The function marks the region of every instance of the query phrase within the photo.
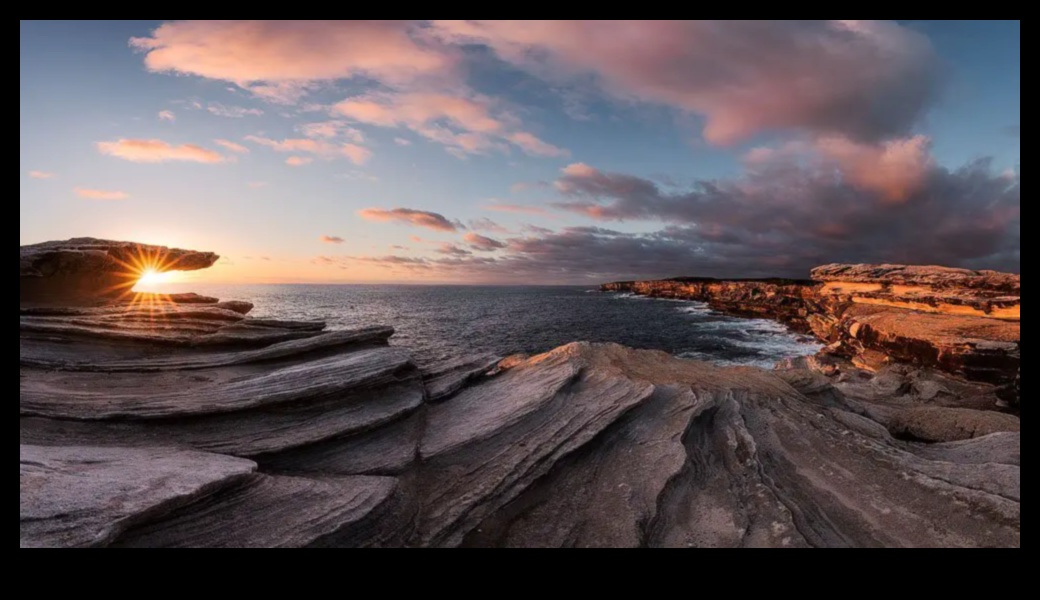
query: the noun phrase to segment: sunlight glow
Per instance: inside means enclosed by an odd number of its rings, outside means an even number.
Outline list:
[[[141,273],[140,277],[137,282],[137,285],[142,285],[147,286],[166,282],[170,281],[174,272],[170,271],[164,272],[160,272],[153,268],[145,268]]]

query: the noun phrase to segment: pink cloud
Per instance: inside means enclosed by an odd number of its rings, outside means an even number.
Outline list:
[[[549,211],[541,207],[506,203],[494,203],[483,206],[485,209],[498,212],[503,212],[524,214],[533,215],[548,215]]]
[[[251,152],[248,148],[240,144],[224,139],[215,139],[214,143],[232,152],[242,154]]]
[[[817,141],[816,147],[824,157],[834,160],[839,167],[845,180],[858,187],[879,193],[885,202],[898,203],[903,202],[922,187],[929,172],[935,166],[929,152],[930,141],[927,137],[919,135],[904,139],[890,140],[880,144],[862,144],[840,137],[826,137]]]
[[[927,37],[893,23],[870,21],[654,21],[650,20],[594,21],[434,21],[434,29],[450,43],[478,43],[491,47],[502,59],[551,79],[594,75],[606,91],[622,99],[635,99],[667,105],[706,116],[704,137],[713,143],[729,144],[766,129],[801,129],[824,134],[840,134],[859,139],[874,139],[904,133],[917,118],[934,93],[935,57]]]
[[[454,54],[426,37],[415,23],[406,21],[180,21],[163,24],[146,37],[131,38],[130,46],[145,53],[145,66],[152,71],[168,71],[227,81],[263,94],[285,97],[289,88],[302,82],[344,79],[360,75],[398,84],[432,76],[447,76],[455,65]]]
[[[342,244],[345,240],[341,237],[337,236],[321,235],[318,240],[324,243],[337,244]]]
[[[193,144],[172,145],[164,141],[156,139],[120,139],[112,142],[99,142],[95,144],[101,153],[113,156],[134,162],[154,163],[172,161],[194,162],[215,164],[227,161],[226,157],[215,151]]]
[[[476,94],[467,96],[425,92],[406,92],[404,93],[368,95],[347,99],[333,106],[333,110],[338,114],[355,121],[383,127],[405,127],[460,154],[479,154],[498,148],[505,148],[504,143],[511,143],[530,155],[540,156],[566,156],[567,151],[547,143],[528,132],[519,130],[519,120],[504,110],[493,115],[493,100]]]
[[[295,167],[302,166],[309,164],[314,161],[311,157],[291,156],[285,160],[285,164]]]
[[[127,193],[120,191],[103,190],[87,188],[80,188],[78,187],[73,190],[75,194],[83,198],[95,200],[123,200],[130,197]]]
[[[33,170],[28,172],[29,177],[37,179],[46,179],[53,178],[56,173],[37,170]]]
[[[329,120],[329,121],[309,123],[299,126],[298,129],[302,135],[309,138],[332,139],[341,138],[356,143],[362,143],[365,141],[362,132],[349,126],[345,121],[337,120]]]
[[[405,208],[397,208],[389,210],[374,208],[369,208],[358,211],[358,215],[367,220],[378,221],[395,221],[439,231],[453,232],[457,230],[457,226],[442,215],[437,213]]]
[[[555,157],[569,156],[570,152],[566,150],[547,143],[541,140],[530,133],[521,131],[508,135],[507,139],[529,154],[538,156]]]
[[[266,187],[270,184],[265,181],[254,181],[247,183],[247,186],[252,189],[258,189]]]
[[[308,153],[329,160],[339,157],[344,157],[359,165],[367,161],[371,155],[370,151],[360,146],[350,143],[334,143],[326,141],[307,138],[291,138],[279,140],[250,135],[245,137],[246,140],[272,149],[279,152]]]
[[[160,121],[168,121],[172,122],[176,120],[176,116],[172,111],[168,110],[163,110],[158,112],[157,116]]]

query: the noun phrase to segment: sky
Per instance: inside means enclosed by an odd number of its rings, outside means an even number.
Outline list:
[[[86,236],[215,251],[223,257],[212,269],[181,276],[189,280],[228,282],[590,284],[608,280],[678,276],[806,276],[812,266],[835,262],[937,264],[1020,272],[1020,22],[1004,21],[22,21],[20,27],[20,244]]]

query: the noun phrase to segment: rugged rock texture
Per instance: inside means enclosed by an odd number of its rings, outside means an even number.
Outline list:
[[[619,282],[608,283],[601,286],[602,291],[631,293],[645,296],[691,300],[704,302],[714,309],[739,316],[780,320],[796,331],[807,332],[811,329],[806,319],[813,311],[813,301],[816,297],[817,284],[810,280],[766,279],[719,280],[708,278],[676,278],[664,280]]]
[[[831,352],[851,358],[859,366],[875,370],[893,362],[937,368],[967,379],[1004,386],[1007,399],[1016,394],[1012,389],[1020,366],[1020,276],[1004,273],[926,266],[880,265],[827,265],[812,270],[813,278],[822,282],[817,303],[824,308],[808,319],[813,331],[819,337],[832,344]]]
[[[1019,393],[1015,385],[1020,365],[1020,275],[929,266],[832,264],[812,269],[812,281],[759,280],[722,281],[690,278],[603,284],[601,290],[707,302],[712,308],[728,313],[777,319],[799,332],[810,331],[830,346],[824,351],[851,359],[857,366],[875,371],[895,362],[939,369],[966,379],[1002,386],[1004,400],[1017,405]]]
[[[22,303],[20,342],[20,545],[28,546],[283,546],[1020,546],[1020,439],[1018,417],[979,410],[995,396],[933,370],[896,365],[871,373],[829,356],[792,362],[783,369],[726,368],[611,344],[573,343],[534,357],[474,357],[420,370],[405,349],[389,346],[390,327],[327,332],[318,324],[251,320],[245,306],[197,296],[150,298],[154,311],[119,302],[68,308]]]
[[[85,238],[68,239],[20,247],[20,303],[57,304],[66,306],[102,303],[128,294],[133,285],[144,271],[194,270],[208,268],[220,257],[212,252],[201,252],[135,243]]]
[[[821,294],[828,295],[849,296],[854,302],[898,307],[920,311],[956,315],[1020,320],[1020,275],[990,271],[978,271],[934,266],[830,264],[813,269],[811,275],[814,280],[824,282]]]

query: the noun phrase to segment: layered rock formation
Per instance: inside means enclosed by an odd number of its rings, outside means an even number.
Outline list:
[[[797,332],[810,332],[808,316],[814,312],[813,303],[818,291],[816,282],[809,280],[775,279],[750,279],[720,280],[709,278],[680,277],[666,280],[636,281],[606,283],[601,286],[602,291],[631,293],[644,296],[698,301],[707,303],[713,309],[738,316],[775,319],[784,323]]]
[[[211,252],[201,252],[146,245],[132,242],[120,242],[90,238],[75,238],[67,240],[42,243],[20,247],[20,303],[72,305],[93,304],[126,296],[144,271],[191,270],[204,269],[213,265],[219,257]]]
[[[811,331],[830,346],[825,351],[851,359],[858,367],[876,371],[890,364],[907,364],[936,369],[970,380],[1002,386],[1006,400],[1017,402],[1016,382],[1020,366],[1020,275],[929,266],[832,264],[812,269],[812,281],[744,280],[724,281],[683,278],[655,281],[619,282],[602,285],[602,290],[707,302],[712,308],[733,314],[778,319],[798,331]]]
[[[994,414],[946,398],[957,382],[922,378],[913,392],[881,386],[882,374],[866,377],[849,369],[829,379],[825,361],[803,362],[772,372],[751,368],[726,368],[611,344],[572,343],[539,356],[475,357],[421,372],[405,349],[387,345],[390,327],[328,332],[319,325],[258,321],[210,300],[153,297],[160,308],[149,322],[132,301],[65,310],[23,305],[20,338],[20,544],[24,546],[695,546],[1020,546],[1020,438],[1016,416],[1004,422],[979,422],[976,414]],[[939,414],[909,414],[929,392]],[[833,384],[847,378],[848,395]]]

